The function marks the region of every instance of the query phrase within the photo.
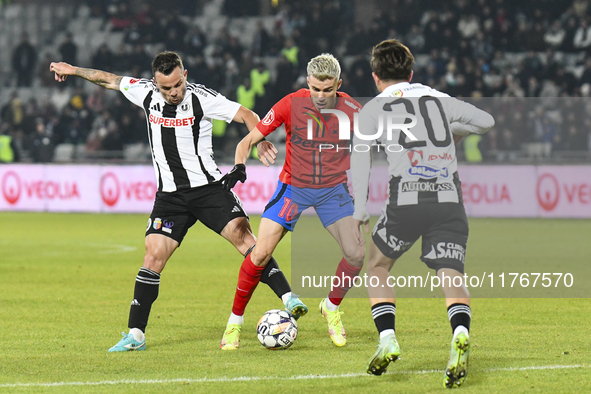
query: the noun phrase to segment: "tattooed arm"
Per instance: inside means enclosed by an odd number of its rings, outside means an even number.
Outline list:
[[[50,71],[55,72],[55,80],[59,82],[65,81],[68,75],[72,75],[80,77],[100,86],[114,90],[119,90],[119,86],[123,76],[118,76],[114,74],[103,71],[92,69],[78,67],[62,62],[50,64]]]

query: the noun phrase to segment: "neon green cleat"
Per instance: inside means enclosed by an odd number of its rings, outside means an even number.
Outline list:
[[[339,347],[345,346],[346,342],[346,335],[345,330],[342,323],[341,316],[344,312],[336,311],[329,311],[326,307],[326,298],[321,301],[319,306],[320,312],[326,319],[328,324],[328,329],[329,335],[334,344]]]
[[[381,339],[377,350],[367,365],[367,373],[379,375],[385,373],[390,362],[395,362],[400,356],[401,352],[394,333]]]
[[[444,378],[444,387],[449,388],[460,387],[463,383],[467,375],[469,352],[469,336],[465,333],[460,333],[452,339],[450,358],[446,370]]]
[[[289,298],[285,305],[286,311],[293,315],[296,320],[308,313],[308,307],[299,299],[297,295],[292,293]]]
[[[220,350],[234,350],[238,349],[239,345],[240,335],[242,325],[238,324],[228,324],[224,333],[222,339],[220,343]]]

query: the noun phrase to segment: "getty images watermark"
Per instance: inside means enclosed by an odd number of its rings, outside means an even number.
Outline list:
[[[361,133],[359,127],[359,113],[355,112],[353,122],[353,130],[356,137],[363,141],[373,141],[379,139],[386,130],[386,139],[389,141],[393,140],[392,135],[395,130],[400,130],[412,141],[418,141],[418,139],[411,133],[409,129],[417,125],[417,117],[412,114],[380,114],[377,118],[378,129],[374,134],[366,135]],[[345,150],[359,152],[368,152],[375,146],[379,152],[382,148],[391,153],[402,152],[405,148],[398,143],[386,144],[373,143],[371,144],[356,144],[352,146],[340,146],[337,144],[323,143],[318,145],[319,151],[336,150]],[[351,135],[350,129],[351,122],[347,114],[341,110],[333,109],[321,109],[320,114],[331,114],[337,117],[339,125],[339,140],[351,140]],[[313,119],[307,119],[307,140],[313,140]],[[314,120],[319,123],[321,121],[314,116]],[[406,123],[406,119],[411,119],[410,123]]]

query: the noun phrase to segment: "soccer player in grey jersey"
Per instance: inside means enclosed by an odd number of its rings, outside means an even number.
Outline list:
[[[144,262],[136,278],[134,298],[131,304],[128,326],[130,330],[109,352],[120,352],[146,349],[145,332],[151,308],[158,295],[161,273],[172,254],[181,243],[189,228],[199,221],[229,241],[243,255],[247,255],[254,246],[256,241],[240,200],[230,189],[239,181],[244,182],[246,178],[245,165],[236,165],[227,175],[222,175],[214,160],[212,145],[212,119],[243,123],[250,131],[257,125],[259,118],[255,113],[209,88],[187,81],[188,71],[184,69],[181,58],[174,52],[161,52],[152,61],[153,79],[123,77],[103,71],[83,68],[64,63],[51,63],[50,68],[58,82],[63,82],[69,75],[78,76],[100,86],[121,91],[128,100],[144,109],[146,114],[149,138],[158,189],[146,232]],[[279,297],[291,292],[290,286],[280,270],[265,281]],[[278,268],[277,263],[273,261],[269,270]]]
[[[414,58],[408,48],[396,40],[386,40],[374,47],[371,60],[372,76],[380,94],[365,105],[359,116],[359,132],[354,136],[353,147],[367,146],[375,142],[387,153],[389,196],[382,214],[373,230],[367,265],[368,276],[379,278],[379,285],[368,287],[374,321],[380,335],[380,344],[367,366],[367,372],[381,375],[390,363],[401,355],[395,334],[395,290],[387,285],[389,272],[398,258],[422,236],[422,261],[435,270],[441,281],[453,334],[450,357],[444,377],[444,386],[450,388],[462,385],[467,374],[471,312],[469,294],[462,281],[454,282],[453,278],[463,276],[465,250],[468,237],[468,224],[462,198],[454,143],[470,132],[482,134],[493,127],[494,121],[491,115],[471,105],[424,85],[411,83]],[[351,167],[355,200],[355,231],[359,233],[362,224],[368,232],[366,207],[371,166],[371,151],[364,147],[352,150]]]

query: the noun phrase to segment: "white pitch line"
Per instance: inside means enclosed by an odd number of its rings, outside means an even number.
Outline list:
[[[252,381],[283,380],[299,380],[322,379],[348,378],[359,377],[372,377],[365,373],[348,373],[346,374],[310,375],[300,375],[288,377],[266,376],[268,377],[254,377],[246,376],[231,378],[189,378],[167,379],[147,379],[141,380],[129,379],[105,381],[88,382],[61,382],[39,383],[10,383],[0,384],[0,388],[29,387],[48,387],[71,386],[91,386],[108,385],[131,384],[157,384],[180,383],[218,383]],[[591,368],[587,365],[551,365],[547,366],[512,367],[504,368],[497,368],[482,370],[482,372],[517,371],[542,370],[568,369],[581,368]],[[444,370],[429,370],[407,371],[402,370],[400,371],[393,371],[389,374],[421,374],[442,373]]]

